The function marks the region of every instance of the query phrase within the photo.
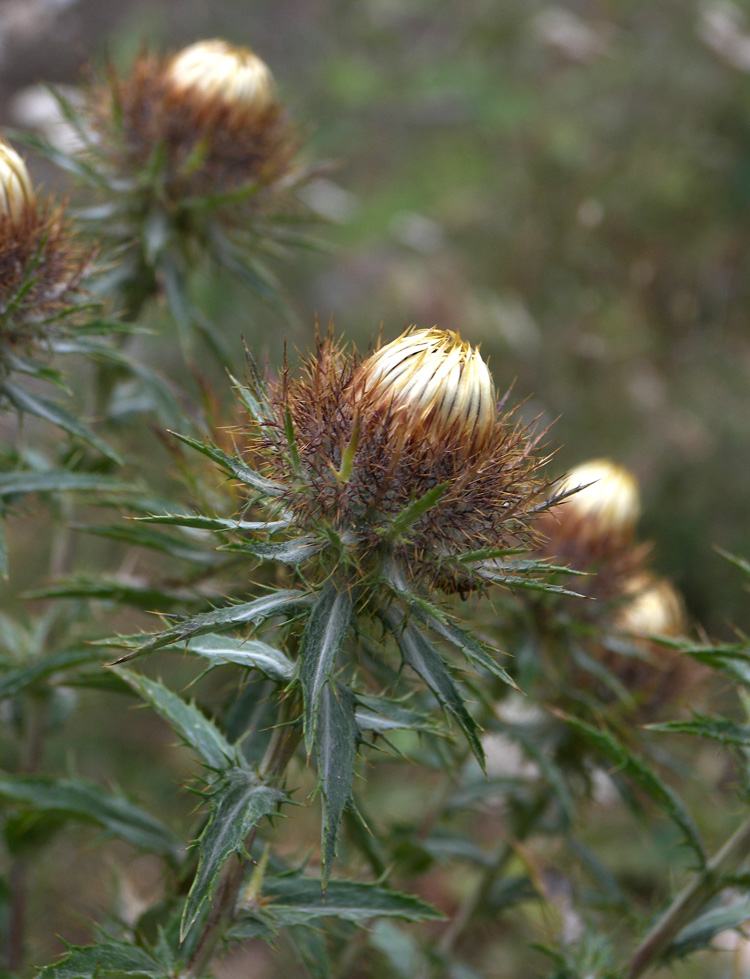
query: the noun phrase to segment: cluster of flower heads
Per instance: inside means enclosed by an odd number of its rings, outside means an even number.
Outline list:
[[[98,148],[108,157],[112,170],[132,179],[139,171],[156,168],[165,198],[174,200],[200,194],[225,194],[243,185],[256,184],[266,187],[279,182],[289,173],[298,144],[297,136],[276,96],[271,73],[263,61],[248,48],[235,47],[219,39],[196,42],[171,57],[142,53],[127,74],[110,73],[109,85],[95,85],[90,94],[89,121],[99,136]]]
[[[606,459],[594,459],[579,465],[560,479],[554,486],[554,499],[560,501],[540,517],[538,528],[545,539],[544,552],[575,570],[592,572],[591,577],[582,579],[579,589],[588,596],[614,605],[613,619],[621,630],[640,635],[681,635],[686,626],[684,609],[681,598],[671,583],[645,570],[645,563],[651,545],[636,543],[635,536],[637,523],[641,513],[640,492],[634,475],[626,469]]]
[[[536,472],[543,462],[535,454],[540,437],[529,433],[497,402],[492,378],[478,351],[451,331],[411,329],[364,359],[340,346],[331,335],[319,339],[315,350],[296,374],[286,370],[268,385],[268,420],[253,429],[247,442],[249,457],[271,479],[284,487],[284,503],[294,515],[297,527],[310,531],[331,530],[348,543],[347,554],[363,571],[375,569],[386,555],[395,558],[412,578],[426,577],[439,586],[458,591],[469,590],[479,584],[467,566],[458,571],[455,558],[484,549],[515,548],[529,539],[531,519],[546,488]]]
[[[604,624],[614,632],[628,634],[636,643],[628,655],[622,655],[605,646],[594,649],[596,659],[617,676],[645,710],[649,711],[683,694],[696,677],[693,661],[668,648],[648,641],[650,636],[677,637],[685,634],[687,627],[686,614],[682,598],[671,582],[649,571],[645,563],[651,546],[636,542],[636,525],[642,509],[638,485],[632,473],[607,459],[595,459],[577,466],[555,484],[553,500],[559,501],[541,516],[538,527],[545,540],[544,553],[571,568],[589,573],[589,577],[576,579],[576,589],[594,601],[578,607],[583,612],[588,605],[590,614],[604,619]]]
[[[8,354],[27,350],[37,342],[53,339],[63,328],[65,311],[74,307],[80,296],[80,282],[89,265],[89,253],[78,245],[65,216],[64,207],[47,202],[40,203],[23,159],[9,144],[0,140],[0,367],[7,366]]]

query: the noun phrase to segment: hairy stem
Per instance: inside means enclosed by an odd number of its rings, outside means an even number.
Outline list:
[[[734,834],[684,889],[646,935],[634,954],[625,974],[625,979],[636,979],[657,963],[662,954],[678,934],[722,887],[725,875],[736,868],[750,853],[750,818],[739,827]]]

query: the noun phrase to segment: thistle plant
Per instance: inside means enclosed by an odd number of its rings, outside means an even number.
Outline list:
[[[365,355],[327,331],[294,363],[230,362],[220,337],[254,330],[249,318],[213,323],[192,299],[207,263],[236,272],[264,299],[279,299],[264,260],[298,239],[301,141],[264,62],[250,50],[207,39],[170,55],[141,54],[130,68],[90,80],[80,106],[59,102],[82,141],[74,155],[48,152],[93,191],[74,211],[42,199],[18,153],[0,144],[0,408],[53,422],[67,437],[54,443],[18,428],[0,479],[0,500],[50,552],[47,577],[0,615],[0,799],[3,803],[0,930],[8,979],[204,979],[241,947],[254,957],[239,973],[329,979],[470,979],[495,975],[557,979],[637,979],[685,958],[698,977],[716,935],[748,922],[750,702],[747,639],[713,643],[693,624],[677,588],[657,573],[659,549],[639,542],[640,491],[633,474],[600,458],[560,475],[548,435],[495,391],[511,378],[450,323],[379,340]],[[45,966],[34,942],[35,888],[53,886],[59,849],[76,845],[58,832],[71,821],[119,840],[160,868],[155,893],[132,900],[125,867],[110,914],[101,913],[88,939]],[[208,380],[195,375],[190,396],[135,357],[152,359],[150,303],[163,297],[190,355],[195,327],[211,337],[237,397],[232,411]],[[150,710],[130,712],[122,742],[134,769],[127,792],[87,757],[101,733],[84,723],[92,705],[115,728],[123,702]],[[67,406],[39,395],[40,382],[73,390]],[[71,762],[76,716],[88,779]],[[118,383],[124,371],[142,385],[131,399]],[[169,745],[150,743],[161,721],[171,729]],[[62,354],[82,354],[89,362],[62,370]],[[108,302],[132,324],[101,318]],[[81,219],[101,245],[82,245]],[[160,455],[146,447],[145,431],[157,434]],[[94,537],[113,546],[102,553],[86,544]],[[187,748],[174,765],[174,736]],[[157,783],[163,819],[152,814]],[[111,342],[138,332],[138,345]],[[748,562],[728,556],[743,576]]]

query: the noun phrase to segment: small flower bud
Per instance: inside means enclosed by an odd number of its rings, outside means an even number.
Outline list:
[[[596,459],[579,465],[559,481],[555,487],[557,493],[575,492],[561,503],[561,521],[574,520],[586,537],[595,538],[611,537],[617,539],[629,539],[633,534],[640,512],[640,497],[637,483],[634,476],[627,470],[605,459]]]
[[[485,445],[494,429],[497,413],[494,385],[488,369],[477,349],[462,341],[458,333],[434,329],[405,332],[400,338],[383,347],[362,363],[352,382],[355,395],[366,406],[365,410],[386,412],[400,425],[406,426],[410,435],[443,444],[461,444],[473,452]]]
[[[6,215],[12,224],[18,224],[24,216],[35,204],[35,193],[25,163],[16,151],[6,143],[0,141],[0,215]]]
[[[167,82],[173,90],[197,98],[206,103],[216,103],[243,113],[259,114],[274,103],[273,79],[267,65],[248,48],[236,47],[221,40],[198,41],[184,49],[173,58],[167,70]]]
[[[683,634],[686,627],[686,617],[682,598],[674,587],[668,580],[649,574],[641,574],[630,580],[625,587],[625,593],[633,596],[627,603],[621,606],[614,619],[613,623],[617,629],[642,637],[653,635],[676,636]]]

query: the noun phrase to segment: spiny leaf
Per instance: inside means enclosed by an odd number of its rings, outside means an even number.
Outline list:
[[[241,761],[236,749],[230,744],[219,730],[194,704],[187,702],[159,682],[121,667],[114,667],[114,671],[119,676],[172,727],[185,743],[194,749],[204,763],[213,770],[222,770],[231,765],[240,765]]]
[[[194,603],[199,600],[196,594],[188,590],[154,586],[145,581],[115,576],[82,576],[59,579],[49,586],[41,588],[25,594],[27,598],[85,598],[103,601],[109,601],[132,606],[149,611],[174,609],[176,603],[183,607],[186,603]]]
[[[38,979],[125,979],[165,979],[165,966],[143,950],[131,943],[108,941],[96,945],[83,947],[71,946],[66,954],[55,964],[42,968],[37,974]]]
[[[203,550],[175,537],[132,524],[96,525],[73,524],[74,529],[95,535],[158,551],[180,559],[202,564],[210,564],[222,560],[213,550]]]
[[[115,662],[120,663],[161,647],[176,642],[212,632],[220,632],[236,625],[248,623],[258,623],[264,620],[310,603],[311,597],[306,593],[299,590],[283,589],[263,596],[250,602],[233,605],[184,619],[176,625],[153,636],[140,646]]]
[[[715,740],[725,745],[738,745],[744,747],[750,747],[750,725],[737,724],[729,719],[709,717],[694,713],[693,719],[688,721],[677,721],[658,723],[648,725],[649,730],[670,732],[694,735]]]
[[[276,496],[283,492],[283,487],[265,478],[238,459],[229,455],[212,443],[207,444],[173,431],[171,434],[180,441],[206,456],[216,463],[229,475],[269,496]]]
[[[234,854],[243,852],[247,836],[260,819],[274,813],[285,798],[283,793],[259,782],[251,772],[239,769],[231,769],[223,774],[210,798],[211,813],[210,818],[198,842],[200,856],[196,876],[190,890],[182,917],[181,932],[183,937],[195,922],[204,906],[210,900],[220,873],[227,860]]]
[[[92,647],[85,649],[71,649],[65,650],[39,658],[25,667],[9,671],[0,676],[0,700],[15,696],[23,690],[57,673],[65,671],[74,666],[96,662],[101,660],[101,654]]]
[[[387,540],[395,540],[408,531],[420,518],[424,514],[436,505],[451,485],[447,482],[431,488],[424,495],[410,503],[399,512],[386,528],[385,535]]]
[[[409,730],[438,735],[442,733],[439,728],[429,716],[405,707],[402,703],[381,695],[377,697],[370,697],[360,694],[356,694],[355,718],[360,729],[380,733],[396,730]]]
[[[263,542],[244,542],[225,545],[221,550],[226,551],[248,553],[263,561],[273,561],[293,565],[299,565],[321,551],[326,543],[309,535],[293,540],[267,543]]]
[[[271,900],[269,910],[275,918],[284,924],[303,924],[323,917],[334,916],[342,920],[359,923],[364,923],[374,918],[386,917],[412,921],[432,921],[444,919],[444,915],[437,909],[415,897],[392,890],[381,885],[342,880],[329,881],[323,894],[318,880],[297,874],[281,877],[267,877],[263,890],[263,897]]]
[[[257,669],[270,679],[278,683],[286,683],[293,678],[296,666],[281,651],[261,641],[208,634],[188,641],[185,648],[188,652],[202,656],[216,663],[234,663],[250,669]]]
[[[140,522],[178,526],[209,531],[231,531],[270,532],[287,527],[289,523],[285,520],[263,521],[249,521],[233,518],[226,518],[210,517],[194,514],[159,514],[133,518]]]
[[[304,727],[306,748],[309,754],[315,742],[316,726],[319,703],[322,691],[330,679],[338,655],[350,625],[352,610],[351,598],[346,588],[339,588],[332,580],[325,585],[311,613],[302,639],[299,670],[299,677],[302,688],[304,704]]]
[[[701,866],[705,865],[705,852],[700,836],[690,815],[679,798],[644,761],[636,756],[608,730],[596,728],[577,718],[558,711],[554,711],[559,716],[638,785],[676,824],[683,832],[688,843],[698,858]]]
[[[111,834],[119,837],[139,848],[175,858],[181,843],[156,819],[130,802],[123,796],[106,792],[93,783],[73,778],[56,779],[48,776],[17,776],[0,774],[0,797],[8,802],[24,806],[34,812],[53,813],[95,823]]]
[[[31,392],[20,386],[6,381],[0,388],[0,394],[4,394],[17,409],[45,420],[90,444],[105,456],[117,464],[122,464],[122,458],[90,429],[71,413],[54,402]]]
[[[713,938],[722,932],[739,928],[750,919],[750,900],[741,900],[728,907],[714,908],[701,915],[680,931],[673,942],[663,953],[662,959],[667,962],[682,957],[709,946]]]
[[[471,748],[480,764],[484,769],[485,758],[476,723],[469,713],[456,686],[451,678],[443,659],[421,632],[410,623],[401,626],[391,614],[388,618],[395,633],[404,662],[415,670],[432,691],[443,708],[455,718],[463,730]]]
[[[357,744],[359,739],[359,731],[355,720],[353,699],[350,691],[342,685],[334,681],[324,684],[320,697],[317,724],[317,739],[316,743],[323,816],[322,831],[322,848],[323,852],[322,871],[323,883],[325,888],[336,854],[336,841],[343,814],[350,798]]]
[[[133,487],[125,483],[113,480],[108,477],[64,470],[27,471],[0,473],[0,498],[22,494],[37,492],[89,492],[112,493],[133,492]]]

